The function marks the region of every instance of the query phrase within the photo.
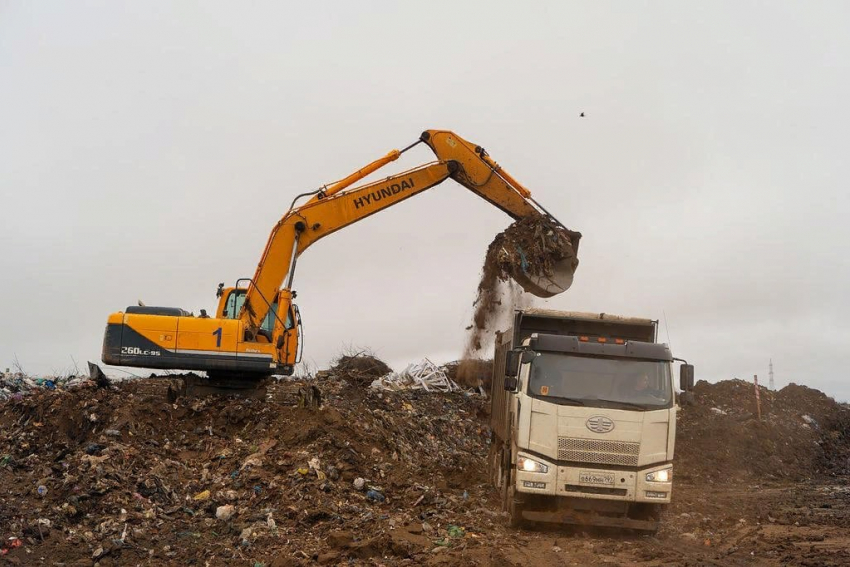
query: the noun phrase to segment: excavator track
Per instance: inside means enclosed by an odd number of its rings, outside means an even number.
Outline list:
[[[268,381],[272,378],[266,376],[216,375],[204,377],[193,374],[187,374],[179,377],[167,376],[172,380],[176,379],[176,384],[169,386],[168,397],[172,402],[181,397],[203,397],[211,395],[228,396],[262,400],[266,398]]]

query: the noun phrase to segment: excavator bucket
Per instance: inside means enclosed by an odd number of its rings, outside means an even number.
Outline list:
[[[572,285],[575,268],[575,260],[572,258],[566,258],[555,263],[551,267],[552,271],[551,275],[534,275],[521,270],[513,273],[513,279],[527,292],[542,298],[546,298],[554,296],[567,290]]]
[[[541,215],[531,215],[514,222],[511,226],[496,237],[488,250],[486,262],[498,265],[503,279],[509,276],[527,292],[542,298],[552,297],[569,289],[572,284],[574,274],[578,266],[577,252],[581,234],[567,229],[555,221]]]

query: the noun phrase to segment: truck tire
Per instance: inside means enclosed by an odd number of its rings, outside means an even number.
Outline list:
[[[500,449],[498,456],[498,471],[499,481],[498,485],[501,499],[501,509],[504,513],[509,511],[508,500],[508,490],[510,478],[509,472],[510,470],[509,466],[506,466],[507,459],[505,457],[504,449]]]
[[[521,527],[523,523],[522,512],[522,502],[515,489],[515,470],[512,463],[512,451],[502,449],[503,454],[499,460],[500,466],[502,506],[502,511],[507,513],[509,517],[508,523],[510,527],[515,528]]]
[[[511,473],[509,478],[510,482],[508,489],[508,507],[507,511],[509,515],[509,526],[512,528],[520,528],[524,523],[522,515],[522,504],[517,495],[515,489],[515,480],[512,473]]]
[[[497,442],[494,438],[491,442],[488,458],[488,471],[491,483],[496,489],[501,488],[501,469],[500,465],[501,461],[501,455]]]
[[[635,529],[634,531],[643,535],[656,535],[659,529],[661,516],[663,509],[660,505],[654,504],[645,503],[633,505],[629,512],[628,516],[634,519],[654,522],[653,526],[642,529]]]

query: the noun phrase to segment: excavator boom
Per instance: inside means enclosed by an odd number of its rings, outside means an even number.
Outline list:
[[[465,140],[453,132],[444,130],[426,130],[419,141],[401,151],[395,150],[326,189],[318,192],[304,205],[291,208],[273,229],[248,290],[240,317],[247,329],[255,329],[262,322],[271,303],[267,300],[282,286],[290,288],[297,258],[310,244],[325,236],[438,184],[449,177],[503,211],[514,219],[543,214],[551,216],[531,198],[531,193],[491,159],[484,149]],[[425,165],[355,189],[347,189],[350,185],[396,159],[420,142],[429,146],[439,160],[435,163]],[[544,298],[566,290],[572,283],[573,266],[565,263],[554,267],[554,274],[543,279],[529,275],[519,277],[519,283],[528,291]]]

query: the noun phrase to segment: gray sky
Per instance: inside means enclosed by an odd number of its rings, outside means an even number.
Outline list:
[[[0,2],[0,297],[0,366],[10,366],[15,355],[30,373],[66,371],[72,361],[98,360],[106,316],[137,301],[213,311],[216,283],[252,275],[269,232],[296,194],[341,177],[389,151],[413,141],[426,128],[447,128],[481,145],[569,227],[583,232],[579,269],[571,291],[536,306],[667,318],[673,351],[696,364],[698,379],[767,376],[768,359],[773,357],[778,387],[794,380],[850,400],[850,303],[845,297],[850,279],[850,198],[847,191],[850,83],[850,6],[843,2],[583,2],[488,2],[200,3]],[[510,218],[450,181],[321,241],[302,256],[295,280],[306,328],[305,358],[321,367],[346,345],[368,346],[396,367],[427,355],[438,362],[459,357],[484,252],[493,235],[508,225]],[[427,148],[420,146],[383,175],[433,159]]]

